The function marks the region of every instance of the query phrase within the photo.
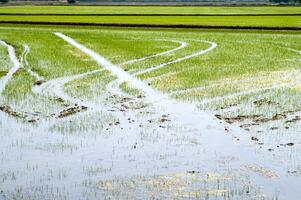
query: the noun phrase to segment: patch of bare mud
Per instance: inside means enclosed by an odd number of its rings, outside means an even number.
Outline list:
[[[25,121],[32,123],[39,121],[40,117],[40,113],[34,113],[24,112],[20,112],[13,110],[10,106],[4,105],[5,106],[0,106],[0,111],[1,111],[11,116],[16,118],[23,119]]]
[[[63,110],[59,112],[59,114],[55,117],[58,118],[62,118],[67,117],[71,115],[73,115],[80,112],[86,111],[88,108],[86,106],[82,106],[77,105],[70,107]]]

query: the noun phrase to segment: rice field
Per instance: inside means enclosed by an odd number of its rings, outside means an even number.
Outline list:
[[[12,14],[73,14],[77,15],[86,14],[92,15],[90,14],[301,14],[300,7],[296,6],[233,6],[179,6],[113,6],[48,6],[28,5],[26,6],[10,6],[0,7],[0,13],[3,14],[7,13]]]
[[[295,200],[300,198],[301,168],[301,134],[301,107],[300,103],[301,91],[301,40],[300,31],[226,30],[99,27],[22,25],[2,25],[0,30],[0,200],[11,199],[205,199]],[[188,7],[181,12],[219,12],[211,9]],[[26,7],[12,7],[5,11],[1,6],[0,12],[27,12]],[[103,7],[82,7],[83,14],[93,9],[103,13]],[[175,6],[172,11],[159,6],[157,12],[179,12]],[[244,7],[249,13],[262,12],[262,6],[257,9]],[[300,11],[295,7],[284,7],[283,12]],[[49,9],[49,13],[63,12],[59,9]],[[239,12],[230,7],[223,12]],[[39,13],[39,6],[30,11]]]

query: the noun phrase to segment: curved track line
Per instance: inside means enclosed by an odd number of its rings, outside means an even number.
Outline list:
[[[104,68],[110,71],[114,75],[121,81],[125,81],[130,85],[144,92],[146,96],[146,101],[150,101],[154,106],[160,109],[161,108],[170,113],[177,119],[179,123],[189,124],[193,127],[197,127],[200,131],[205,130],[208,125],[210,125],[221,128],[217,121],[215,121],[213,117],[204,112],[199,110],[193,105],[176,101],[168,98],[168,96],[154,89],[148,85],[146,83],[122,70],[119,66],[113,64],[102,56],[84,46],[73,39],[61,33],[54,33],[54,34],[73,46],[80,50],[84,53],[88,55]],[[204,52],[205,51],[201,51],[193,55],[195,56]],[[212,46],[215,48],[215,45]],[[187,57],[184,58],[188,59]]]
[[[183,94],[196,91],[200,91],[211,88],[226,85],[231,86],[235,86],[231,84],[243,84],[245,83],[252,84],[252,82],[257,81],[263,80],[270,77],[266,76],[260,76],[252,79],[247,79],[249,78],[239,80],[227,79],[220,80],[212,83],[209,83],[208,85],[192,87],[191,88],[176,90],[172,91],[168,94],[173,95]],[[289,78],[293,74],[297,72],[291,73],[287,73],[287,71],[283,78],[285,77]],[[268,76],[273,76],[273,74],[271,74]],[[230,82],[230,84],[226,83],[224,82]],[[276,73],[280,71],[276,71],[275,73]]]
[[[99,70],[96,70],[89,72],[73,76],[67,77],[63,77],[55,79],[48,81],[45,83],[40,87],[37,86],[32,90],[36,93],[41,93],[54,96],[59,97],[65,100],[69,101],[73,103],[80,104],[84,103],[86,107],[87,106],[93,107],[97,107],[97,105],[93,103],[85,101],[79,100],[68,95],[64,92],[63,86],[67,83],[74,80],[82,78],[88,75],[90,75],[104,70],[103,69]],[[174,40],[163,40],[166,41],[170,41],[181,44],[178,47],[159,53],[144,57],[136,59],[130,60],[120,64],[121,65],[131,64],[137,62],[156,57],[168,54],[186,47],[188,44],[185,42]],[[115,80],[110,82],[107,86],[107,90],[120,95],[124,96],[128,96],[128,94],[123,92],[119,89],[118,89],[120,84],[123,82],[119,80]],[[25,51],[23,55],[24,59],[26,65],[29,66],[28,61],[27,63],[26,57],[29,52],[30,49],[29,49],[28,45],[24,45],[24,47]],[[33,70],[28,69],[30,74],[37,78],[37,79],[41,79],[42,77],[32,71]]]
[[[96,108],[98,106],[97,105],[87,101],[77,99],[66,94],[64,90],[64,85],[71,81],[72,81],[83,78],[89,75],[91,75],[105,70],[103,69],[97,69],[99,70],[95,70],[88,72],[76,75],[64,77],[62,77],[50,80],[43,84],[39,86],[34,86],[32,90],[35,93],[44,94],[42,95],[48,96],[52,96],[59,97],[75,104],[79,104],[79,105],[83,104],[90,107]]]
[[[186,42],[175,40],[162,40],[164,39],[158,41],[170,41],[175,43],[179,43],[181,45],[177,47],[163,52],[159,53],[144,57],[140,58],[127,61],[120,64],[118,65],[125,65],[130,64],[141,61],[151,58],[152,58],[164,55],[169,54],[176,51],[181,49],[187,47],[188,44]]]
[[[211,44],[211,45],[208,49],[199,51],[189,55],[164,63],[158,65],[138,72],[133,74],[133,75],[137,75],[153,71],[171,64],[177,63],[194,57],[205,54],[217,47],[217,44],[213,42],[201,40],[195,40],[193,41],[203,42]],[[170,53],[174,51],[175,50],[169,50],[171,51],[164,52],[160,54],[156,54],[156,56],[158,56]],[[118,87],[122,82],[119,81],[119,84],[114,82],[111,86],[110,84],[110,89],[112,89],[111,87],[113,86]],[[114,90],[120,94],[125,95],[125,93],[120,90],[115,88]],[[183,47],[181,48],[183,48],[187,46],[187,45]],[[177,50],[179,50],[178,48]],[[143,60],[145,60],[144,58]]]
[[[199,103],[203,104],[213,102],[211,101],[223,100],[229,98],[233,98],[238,96],[251,94],[256,93],[262,91],[268,90],[277,89],[285,87],[292,87],[300,84],[301,82],[301,78],[300,78],[291,83],[275,84],[270,87],[256,89],[248,91],[244,91],[230,94],[225,96],[221,96],[209,99],[204,100],[200,102]],[[297,50],[298,49],[286,48],[287,49],[291,51],[295,52],[301,55],[301,51]],[[301,71],[299,70],[297,70],[297,73]]]
[[[213,143],[204,143],[204,145],[208,144],[212,148],[217,148],[222,147],[224,152],[226,151],[231,152],[231,156],[236,156],[244,162],[261,165],[264,163],[268,165],[271,170],[276,171],[280,178],[273,182],[268,182],[272,185],[278,185],[278,183],[287,183],[287,179],[281,178],[285,176],[284,168],[278,163],[267,163],[265,159],[258,156],[258,154],[254,153],[251,146],[251,142],[248,135],[243,130],[233,127],[234,132],[232,134],[236,135],[240,138],[239,143],[235,143],[232,141],[232,137],[225,133],[224,127],[212,116],[199,109],[194,105],[188,103],[180,102],[168,98],[168,96],[152,88],[139,79],[122,70],[119,66],[113,64],[107,59],[69,37],[61,33],[55,33],[55,35],[59,37],[71,45],[88,55],[104,68],[108,70],[121,81],[125,81],[132,86],[144,92],[146,96],[146,101],[148,101],[161,113],[165,113],[170,114],[170,118],[175,124],[189,128],[191,132],[195,133],[205,141]],[[225,141],[231,141],[231,145],[225,145]],[[262,178],[261,181],[267,181],[266,178]]]
[[[8,49],[9,56],[13,64],[13,66],[5,76],[0,79],[0,95],[3,92],[8,82],[17,71],[20,67],[21,65],[19,61],[16,56],[14,48],[12,46],[1,40],[0,39],[0,44],[4,46]]]
[[[199,51],[189,55],[176,59],[175,60],[160,64],[161,65],[154,66],[138,72],[133,74],[134,75],[136,76],[139,75],[153,71],[164,67],[168,65],[180,62],[185,60],[190,59],[197,56],[205,54],[211,51],[217,47],[217,44],[214,42],[207,41],[203,40],[194,40],[197,41],[207,43],[211,45],[208,49]]]
[[[120,85],[124,82],[118,79],[111,81],[108,85],[107,83],[106,90],[109,92],[113,94],[114,94],[124,97],[130,97],[132,96],[127,93],[121,90]]]
[[[148,56],[142,57],[140,58],[127,61],[120,64],[118,66],[130,64],[137,62],[146,60],[151,58],[158,57],[164,55],[166,55],[184,48],[188,46],[189,45],[185,42],[176,40],[169,40],[157,39],[159,40],[166,41],[170,41],[181,44],[177,47],[166,51]],[[122,96],[128,97],[131,95],[129,95],[125,92],[123,92],[120,88],[120,84],[121,84],[124,82],[117,79],[117,80],[112,81],[107,85],[106,89],[112,93]]]
[[[41,80],[44,79],[44,78],[35,72],[31,69],[29,64],[27,60],[27,56],[30,51],[30,49],[28,45],[26,44],[23,45],[24,50],[21,57],[21,63],[23,63],[25,70],[32,76],[37,80]]]

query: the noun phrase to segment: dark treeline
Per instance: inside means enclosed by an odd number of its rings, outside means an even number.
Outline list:
[[[300,4],[301,2],[301,0],[271,0],[269,1],[273,3],[286,4]]]

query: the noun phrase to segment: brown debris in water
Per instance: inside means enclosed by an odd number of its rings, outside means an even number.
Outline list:
[[[235,103],[233,104],[231,104],[223,106],[215,110],[222,110],[226,109],[237,106],[239,104]]]
[[[268,178],[276,178],[279,176],[276,174],[277,173],[267,168],[254,164],[252,165],[248,165],[244,166],[247,167],[245,168],[256,173],[260,174],[260,175],[265,177]]]
[[[46,82],[45,80],[38,80],[33,84],[39,86]]]
[[[241,128],[245,130],[249,131],[252,126],[256,126],[261,124],[255,123],[247,123],[249,124],[244,124],[240,125],[240,129]]]
[[[301,116],[295,116],[295,117],[289,120],[286,120],[285,123],[293,123],[301,120]]]
[[[23,119],[28,122],[31,123],[37,122],[40,119],[36,116],[40,115],[37,113],[33,113],[33,114],[25,112],[17,112],[13,110],[10,106],[6,105],[2,106],[0,106],[0,110],[3,112],[4,112],[9,115],[17,118]]]
[[[270,105],[274,104],[275,105],[279,105],[279,103],[269,100],[265,98],[264,99],[260,99],[253,102],[255,105],[260,106],[264,105],[265,104]]]
[[[255,119],[254,122],[259,123],[264,123],[268,122],[273,121],[284,119],[287,117],[285,114],[276,114],[270,118],[263,118]]]
[[[80,112],[88,110],[87,109],[87,107],[85,106],[81,106],[75,105],[75,106],[67,108],[67,109],[60,111],[57,117],[55,118],[62,118],[75,114]]]
[[[261,115],[239,115],[235,117],[225,117],[221,115],[217,114],[216,113],[215,117],[221,120],[223,120],[230,124],[231,124],[235,122],[241,122],[248,119],[252,120],[257,119],[261,117]]]

